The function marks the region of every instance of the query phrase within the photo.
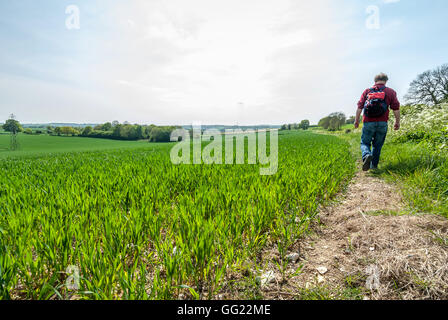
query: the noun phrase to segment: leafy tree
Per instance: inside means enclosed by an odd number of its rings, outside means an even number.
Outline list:
[[[170,142],[170,138],[172,130],[168,129],[170,128],[160,127],[153,127],[150,133],[150,137],[149,141],[152,142]]]
[[[112,131],[113,126],[112,125],[110,122],[107,122],[103,124],[99,124],[94,127],[93,130],[98,131]]]
[[[144,137],[144,130],[143,126],[137,125],[135,125],[136,129],[136,133],[137,139],[143,139]]]
[[[354,124],[356,120],[356,117],[354,116],[349,117],[346,121],[346,124]]]
[[[308,130],[310,126],[310,121],[308,120],[302,120],[299,126],[299,128],[304,130]]]
[[[123,126],[121,131],[122,137],[123,138],[127,140],[136,140],[139,138],[138,135],[137,128],[138,126],[127,124]]]
[[[112,136],[117,139],[124,140],[135,140],[139,139],[137,129],[138,126],[127,124],[118,124],[117,126],[113,127],[113,129]]]
[[[112,136],[118,138],[121,136],[121,131],[122,125],[120,124],[118,124],[113,127],[113,131]]]
[[[151,130],[149,140],[151,142],[170,142],[170,139],[172,131],[179,128],[174,126],[157,127],[153,126]]]
[[[150,137],[150,133],[153,127],[155,127],[155,125],[149,125],[151,126],[146,126],[144,130],[144,137],[145,139]]]
[[[343,125],[344,125],[346,121],[346,117],[344,113],[338,112],[336,112],[329,115],[330,119],[331,117],[330,124],[330,129],[333,130],[340,130]]]
[[[33,133],[32,130],[33,129],[28,128],[24,130],[24,133],[30,135]]]
[[[344,125],[346,121],[346,117],[344,113],[338,112],[329,115],[329,116],[324,118],[319,121],[319,126],[325,129],[326,130],[330,130],[335,131],[340,130],[343,125]]]
[[[7,132],[11,132],[12,134],[16,134],[20,132],[23,132],[23,128],[19,122],[20,121],[15,120],[13,115],[11,115],[11,118],[7,120],[6,121],[4,125],[2,126],[5,131]]]
[[[110,122],[106,122],[106,123],[102,125],[102,130],[105,131],[110,131],[112,128],[112,124]]]
[[[319,121],[318,126],[321,127],[326,130],[329,128],[330,124],[330,117],[326,117],[324,118],[323,118]]]
[[[79,134],[79,131],[72,127],[65,126],[60,128],[60,133],[62,134],[69,135],[73,135],[71,136]]]
[[[335,112],[329,115],[330,118],[334,118],[338,119],[340,123],[344,124],[346,120],[346,117],[344,113],[340,112]]]
[[[86,126],[82,131],[81,135],[83,136],[87,136],[92,133],[93,129],[91,126]]]
[[[336,131],[340,129],[340,120],[339,122],[338,118],[334,117],[330,117],[329,128],[330,131]]]
[[[282,131],[287,130],[287,126],[288,125],[284,124],[282,125],[280,130]]]

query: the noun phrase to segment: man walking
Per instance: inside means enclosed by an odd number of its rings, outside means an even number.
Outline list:
[[[377,169],[379,164],[381,151],[385,141],[388,130],[388,124],[390,109],[394,110],[395,122],[394,130],[400,130],[400,103],[397,98],[397,93],[392,89],[385,86],[388,80],[387,74],[381,73],[375,77],[375,86],[364,91],[358,104],[355,123],[355,128],[359,128],[360,122],[360,117],[363,110],[364,111],[362,137],[361,140],[361,147],[363,163],[363,171],[367,171],[371,169]]]

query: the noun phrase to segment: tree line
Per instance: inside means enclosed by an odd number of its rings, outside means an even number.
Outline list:
[[[84,137],[134,141],[139,140],[148,140],[151,142],[170,142],[170,137],[173,130],[181,128],[177,126],[166,126],[146,125],[130,124],[126,122],[122,124],[118,123],[118,121],[108,122],[94,126],[78,127],[65,126],[59,127],[46,126],[46,129],[33,130],[29,128],[24,129],[20,123],[14,118],[12,117],[6,121],[2,127],[5,131],[15,134],[22,132],[26,134],[46,134],[58,136],[75,136]]]
[[[328,116],[323,118],[319,121],[318,126],[321,127],[326,130],[333,131],[337,131],[341,130],[344,125],[349,124],[354,124],[355,120],[355,116],[350,116],[352,117],[347,118],[345,114],[341,112],[334,112],[336,113],[332,113]]]
[[[98,125],[94,127],[88,126],[82,129],[79,135],[84,137],[103,138],[121,140],[148,140],[151,142],[170,142],[170,138],[172,131],[181,127],[176,126],[165,126],[147,125],[143,125],[124,123],[123,124],[106,122],[106,123]]]
[[[304,130],[308,130],[310,127],[310,121],[308,120],[303,120],[299,123],[288,124],[284,124],[282,125],[280,130],[297,130],[301,129]]]
[[[24,129],[12,114],[10,118],[2,126],[5,131],[15,134],[22,132],[29,134],[37,134],[46,133],[52,135],[62,135],[127,140],[138,140],[147,139],[152,142],[169,142],[170,138],[171,132],[180,127],[172,126],[163,126],[130,124],[125,122],[121,125],[118,121],[108,122],[92,127],[79,128],[67,126],[59,127],[54,127],[48,126],[45,133],[44,129],[33,131],[30,128]],[[422,73],[411,83],[408,92],[405,97],[407,103],[414,105],[419,104],[436,105],[442,103],[448,102],[448,63]],[[339,112],[335,112],[321,119],[318,125],[326,130],[334,131],[341,130],[342,126],[346,124],[353,124],[355,120],[354,116],[347,119],[344,113]],[[281,130],[307,130],[311,127],[309,120],[304,120],[299,123],[285,124],[281,126]]]

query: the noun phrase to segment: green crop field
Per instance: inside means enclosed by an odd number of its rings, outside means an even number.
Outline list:
[[[83,151],[92,151],[116,149],[127,149],[149,147],[148,141],[125,141],[101,139],[77,137],[51,136],[47,135],[34,135],[18,134],[19,150],[13,152],[9,150],[10,144],[10,133],[0,133],[0,159],[10,157],[38,156],[47,154],[68,152]]]
[[[213,298],[233,284],[231,274],[240,270],[247,264],[256,264],[257,256],[267,245],[275,245],[283,260],[289,248],[307,230],[316,214],[318,206],[334,197],[354,173],[354,163],[348,143],[336,137],[296,132],[279,134],[279,168],[277,174],[270,176],[260,176],[258,165],[172,165],[169,154],[172,144],[134,144],[142,147],[134,148],[133,142],[126,142],[117,150],[44,154],[31,157],[5,157],[0,160],[0,299],[177,299],[180,293],[193,298]],[[31,137],[21,140],[24,150],[39,149],[52,140],[64,146],[62,150],[85,150],[82,138]],[[68,276],[66,272],[71,265],[79,268],[79,290],[69,290],[65,284]],[[121,142],[89,140],[89,149],[97,142],[95,148],[120,147]],[[33,146],[34,138],[42,144]]]

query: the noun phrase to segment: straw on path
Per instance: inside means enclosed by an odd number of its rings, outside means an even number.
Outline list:
[[[318,231],[318,236],[313,245],[304,246],[313,249],[305,251],[306,261],[302,280],[309,284],[316,278],[318,266],[325,266],[329,272],[318,279],[322,282],[326,282],[330,286],[348,286],[348,278],[369,289],[366,298],[375,299],[448,299],[448,246],[444,241],[448,236],[448,219],[434,215],[395,215],[403,210],[404,205],[398,188],[378,178],[359,171],[348,189],[346,196],[339,204],[322,210],[320,216],[322,224]]]
[[[321,209],[319,214],[320,222],[314,226],[314,233],[299,243],[303,266],[302,273],[279,287],[267,289],[266,296],[279,299],[299,297],[295,294],[304,288],[324,287],[331,292],[340,292],[348,288],[360,288],[365,299],[448,299],[448,220],[442,217],[428,214],[414,215],[402,215],[396,214],[403,211],[404,205],[398,188],[368,173],[358,172],[342,198],[332,206]]]

